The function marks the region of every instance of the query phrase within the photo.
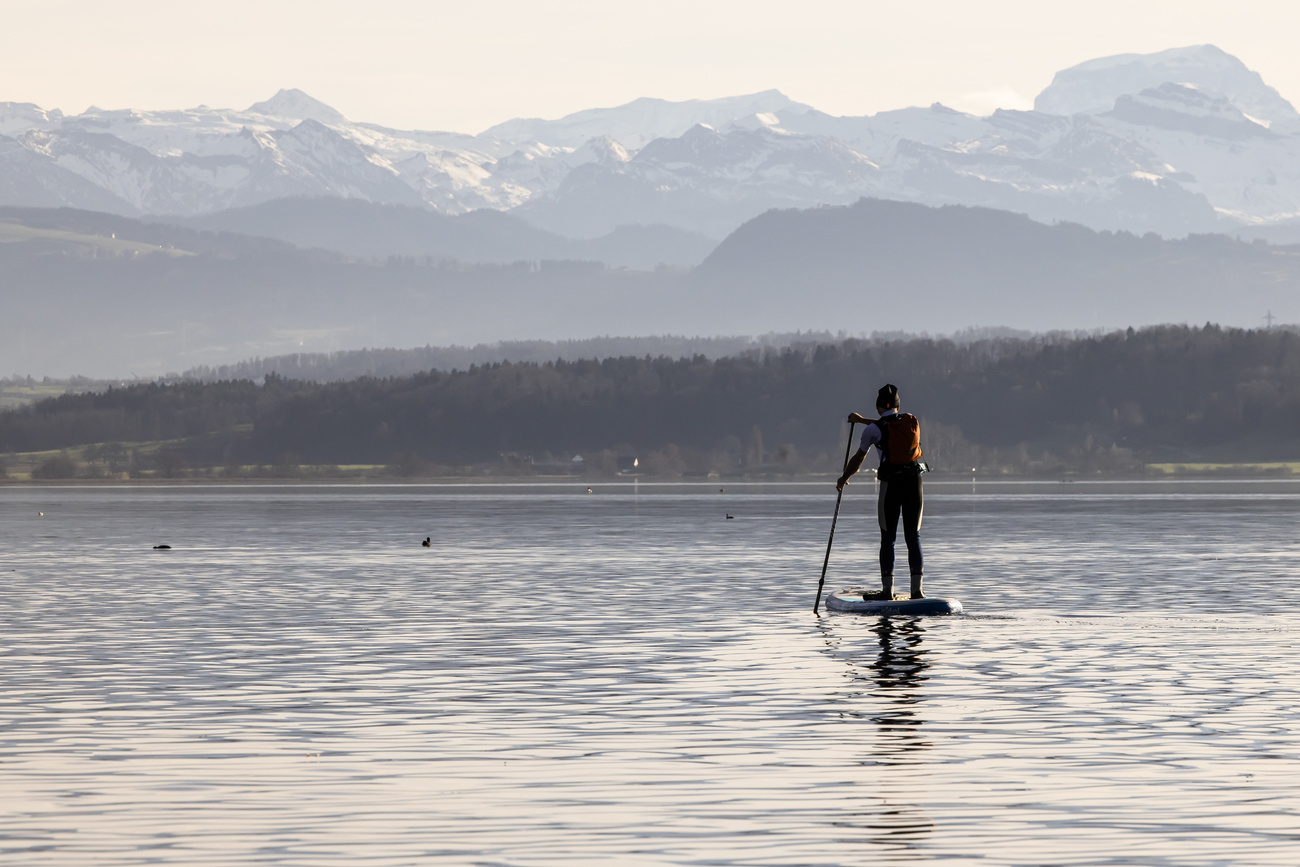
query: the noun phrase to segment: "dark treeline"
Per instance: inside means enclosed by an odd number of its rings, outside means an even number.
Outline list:
[[[552,460],[582,455],[660,454],[658,460],[706,469],[740,464],[799,467],[838,460],[848,410],[869,412],[876,388],[886,380],[899,384],[906,408],[922,416],[928,454],[943,469],[973,462],[1032,468],[1123,469],[1141,460],[1283,460],[1300,458],[1300,336],[1289,331],[1237,330],[1208,326],[1197,328],[1168,326],[1082,338],[998,339],[960,343],[948,340],[860,341],[801,346],[720,359],[627,357],[600,360],[488,364],[461,371],[321,384],[269,376],[263,385],[247,381],[134,385],[97,394],[66,395],[0,414],[0,452],[70,448],[79,444],[165,440],[192,440],[191,465],[392,463],[458,465],[499,460],[503,454]]]
[[[300,353],[252,359],[228,365],[194,367],[182,373],[181,378],[214,381],[245,378],[261,379],[268,374],[317,381],[326,381],[403,376],[431,370],[463,370],[469,367],[506,361],[544,363],[552,361],[600,360],[624,356],[681,357],[700,355],[714,359],[743,354],[748,351],[778,349],[816,341],[829,342],[838,339],[828,333],[810,333],[767,334],[756,338],[745,336],[692,337],[669,335],[641,337],[607,337],[553,341],[508,341],[470,346],[429,346],[407,349],[390,348],[349,350],[327,353]]]
[[[600,360],[624,356],[681,358],[699,355],[714,359],[817,343],[829,343],[845,341],[847,335],[811,331],[744,336],[691,337],[675,335],[632,337],[612,336],[554,341],[534,340],[503,341],[471,346],[429,346],[403,349],[387,348],[348,350],[326,353],[300,353],[251,359],[227,365],[200,366],[186,370],[176,378],[213,381],[248,378],[260,380],[268,374],[320,382],[371,377],[403,376],[430,370],[450,371],[505,361],[546,363],[550,361]],[[968,328],[949,337],[960,345],[1000,337],[1032,337],[1031,333],[1005,328]],[[873,333],[872,341],[916,339],[917,335]]]

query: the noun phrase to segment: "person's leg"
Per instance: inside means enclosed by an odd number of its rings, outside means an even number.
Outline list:
[[[892,598],[895,555],[895,543],[901,508],[897,487],[893,480],[881,479],[878,497],[878,521],[881,533],[880,558],[882,594],[885,598]]]
[[[919,532],[923,516],[923,490],[919,474],[914,477],[910,476],[896,484],[900,494],[904,538],[908,553],[909,568],[911,579],[910,594],[912,598],[923,598],[923,559],[919,536]]]

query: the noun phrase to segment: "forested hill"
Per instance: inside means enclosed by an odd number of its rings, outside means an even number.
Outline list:
[[[445,465],[498,461],[503,456],[656,455],[672,471],[785,466],[824,471],[839,461],[848,410],[870,411],[876,388],[887,380],[900,386],[905,408],[922,416],[928,455],[940,469],[991,461],[1022,466],[1120,467],[1142,459],[1286,460],[1300,458],[1300,336],[1287,331],[1245,331],[1208,327],[1158,327],[1080,339],[991,340],[962,345],[948,341],[842,342],[723,359],[615,358],[600,361],[492,364],[457,372],[320,384],[270,377],[263,386],[247,381],[128,386],[99,394],[68,395],[0,414],[0,451],[23,452],[93,443],[179,440],[191,467],[241,463],[382,464],[396,459]]]
[[[797,323],[814,312],[827,328],[843,327],[865,311],[877,322],[909,322],[912,329],[946,330],[950,323],[994,323],[1045,330],[1049,323],[1074,323],[1074,327],[1122,326],[1184,321],[1259,325],[1269,310],[1290,322],[1300,313],[1293,290],[1300,276],[1300,248],[1247,243],[1222,235],[1193,235],[1178,240],[1094,230],[1068,223],[1048,225],[1011,212],[960,206],[930,207],[909,203],[864,199],[851,206],[770,211],[746,223],[725,239],[690,277],[704,294],[725,299],[738,311],[752,305]]]
[[[505,361],[546,363],[554,360],[600,360],[622,356],[681,357],[700,355],[714,359],[756,351],[777,350],[798,344],[835,341],[830,333],[797,332],[753,337],[744,336],[690,337],[671,335],[640,337],[608,337],[552,341],[508,341],[470,346],[430,346],[408,349],[366,349],[321,353],[300,353],[251,359],[229,365],[201,366],[185,371],[180,378],[214,381],[223,379],[260,378],[272,373],[294,379],[326,381],[410,375],[430,370],[463,370],[473,366]],[[957,339],[976,339],[974,330]]]

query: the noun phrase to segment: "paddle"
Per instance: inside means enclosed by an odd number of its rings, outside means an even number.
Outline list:
[[[837,498],[825,557],[814,604],[814,613],[818,615],[821,594],[823,590],[836,525],[842,497],[843,487],[837,491]],[[855,422],[850,422],[850,428],[842,472],[846,471],[852,445]]]

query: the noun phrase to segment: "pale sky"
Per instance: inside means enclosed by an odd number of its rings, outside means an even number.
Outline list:
[[[614,2],[610,0],[433,0],[0,0],[0,101],[30,102],[76,114],[87,107],[161,109],[208,106],[244,108],[284,87],[298,87],[354,119],[405,128],[476,132],[514,116],[555,118],[583,108],[617,105],[643,95],[669,99],[710,98],[774,89],[834,115],[856,115],[935,102],[984,114],[996,107],[1026,108],[1057,70],[1094,57],[1212,42],[1241,59],[1287,98],[1300,103],[1300,2],[1287,0],[930,0],[925,3],[871,0],[789,0]]]

